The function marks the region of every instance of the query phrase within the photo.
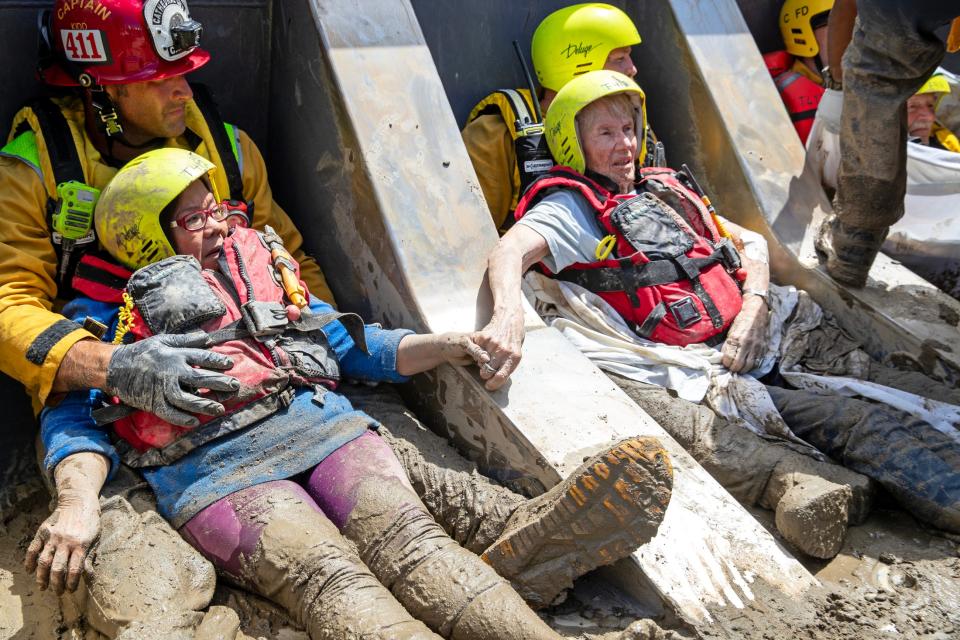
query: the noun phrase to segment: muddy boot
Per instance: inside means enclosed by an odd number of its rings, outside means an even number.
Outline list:
[[[345,525],[343,533],[357,544],[361,557],[382,582],[410,612],[442,636],[458,640],[531,640],[560,638],[525,603],[509,584],[476,556],[458,545],[446,535],[410,492],[407,496],[391,491],[365,490],[358,502],[360,512]]]
[[[208,612],[182,611],[174,612],[146,622],[136,621],[125,627],[115,640],[253,640],[239,629],[240,623],[236,612],[228,608],[220,606],[212,606]]]
[[[817,558],[828,559],[834,557],[842,547],[848,524],[852,522],[863,522],[872,504],[873,485],[866,477],[838,466],[799,456],[787,458],[780,462],[771,475],[762,503],[775,511],[775,525],[786,540],[804,553]]]
[[[368,433],[339,448],[312,471],[306,483],[307,490],[345,537],[355,544],[364,563],[411,614],[445,637],[473,640],[560,638],[523,601],[506,580],[498,575],[476,555],[461,547],[447,535],[422,504],[407,480],[403,469],[388,445],[378,436]]]
[[[114,637],[122,627],[135,622],[146,622],[162,616],[182,613],[184,621],[208,606],[213,595],[216,579],[213,566],[185,542],[169,524],[152,510],[138,514],[125,498],[116,495],[101,501],[102,519],[101,536],[85,560],[84,575],[88,593],[85,615],[90,626],[109,637]],[[150,571],[144,571],[145,562],[150,565]]]
[[[847,507],[849,525],[859,525],[865,521],[872,508],[877,486],[876,482],[864,475],[842,466],[828,462],[822,462],[803,455],[795,454],[785,457],[777,464],[770,476],[761,504],[771,509],[775,509],[781,497],[793,486],[801,483],[811,476],[821,478],[831,483],[849,488],[851,494]]]
[[[606,451],[589,459],[565,480],[544,494],[522,505],[509,521],[502,535],[482,556],[500,575],[507,578],[530,605],[536,608],[549,605],[581,575],[599,566],[612,563],[628,555],[654,536],[663,518],[672,491],[672,469],[667,453],[655,438],[637,437],[619,443]]]
[[[826,258],[826,271],[835,281],[853,288],[864,288],[870,269],[887,235],[887,229],[870,229],[849,227],[842,224],[835,215],[824,221],[815,240],[815,246],[818,252]]]

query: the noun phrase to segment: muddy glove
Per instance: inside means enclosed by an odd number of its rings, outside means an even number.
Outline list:
[[[104,391],[118,397],[123,403],[154,414],[170,423],[183,426],[195,426],[200,423],[192,413],[215,416],[224,414],[224,406],[218,402],[189,392],[183,388],[194,390],[202,388],[233,393],[239,389],[239,382],[236,378],[208,369],[225,370],[233,366],[232,360],[224,355],[203,349],[209,342],[205,333],[196,332],[184,335],[156,335],[135,343],[118,347],[111,356],[107,370],[107,383]]]

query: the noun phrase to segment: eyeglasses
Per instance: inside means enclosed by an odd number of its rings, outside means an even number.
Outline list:
[[[180,227],[189,231],[199,231],[205,228],[209,217],[218,222],[223,221],[230,213],[227,207],[222,203],[218,203],[212,207],[193,211],[186,213],[170,223],[171,228]]]

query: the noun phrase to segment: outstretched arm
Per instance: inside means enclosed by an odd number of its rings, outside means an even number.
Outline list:
[[[408,376],[432,369],[444,362],[457,365],[477,364],[479,366],[486,364],[489,358],[482,348],[478,346],[474,340],[476,334],[449,332],[441,334],[411,334],[403,337],[399,344],[397,352],[397,371],[400,375]]]
[[[494,311],[489,322],[476,337],[476,342],[489,356],[489,362],[481,368],[481,377],[486,380],[486,389],[494,390],[502,386],[519,364],[524,336],[524,316],[522,304],[521,282],[523,274],[533,265],[542,260],[549,252],[546,240],[537,232],[523,225],[518,224],[502,237],[488,259],[488,279],[493,298]]]
[[[57,506],[51,515],[42,523],[28,549],[25,561],[26,570],[31,573],[35,571],[37,583],[42,590],[51,585],[57,594],[62,594],[65,590],[74,591],[78,584],[86,554],[99,532],[100,522],[99,492],[103,485],[110,467],[110,460],[102,454],[91,452],[81,452],[70,455],[57,465],[54,472],[57,495]]]

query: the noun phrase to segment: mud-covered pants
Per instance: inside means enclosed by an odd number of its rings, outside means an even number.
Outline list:
[[[899,500],[904,508],[922,520],[949,531],[960,534],[960,443],[923,421],[883,405],[840,396],[824,396],[798,390],[769,386],[768,391],[783,419],[795,434],[843,465],[878,482]],[[776,505],[763,504],[765,489],[776,466],[784,460],[803,455],[783,441],[766,439],[717,415],[708,407],[672,396],[666,389],[609,374],[612,379],[643,409],[662,426],[723,486],[742,502],[771,508]]]
[[[843,57],[843,106],[840,137],[841,155],[836,202],[836,218],[833,223],[832,244],[841,268],[864,271],[871,265],[890,227],[903,216],[906,181],[906,102],[933,72],[944,56],[945,44],[932,32],[960,13],[957,3],[940,0],[858,0],[858,15],[851,43]]]
[[[485,563],[449,538],[422,505],[390,447],[371,431],[335,451],[305,476],[303,487],[291,481],[271,482],[243,489],[206,507],[181,528],[181,534],[218,568],[221,575],[282,605],[306,628],[312,638],[435,638],[420,621],[445,637],[481,639],[558,637],[525,605],[517,593]]]

